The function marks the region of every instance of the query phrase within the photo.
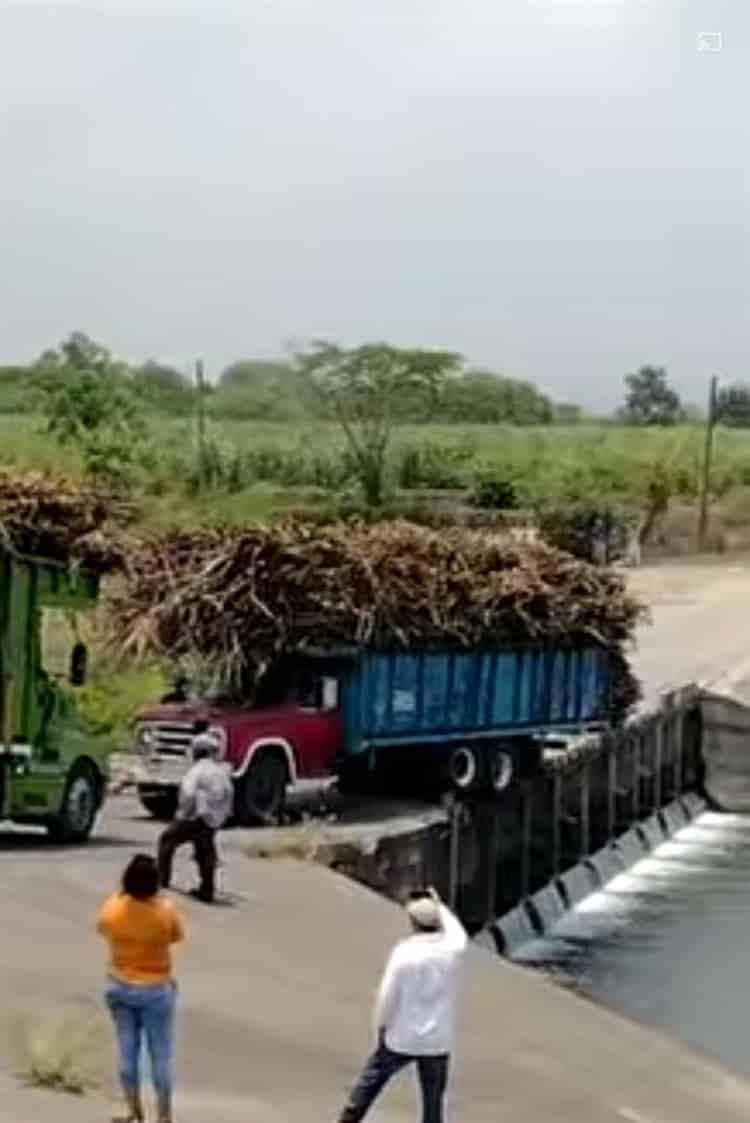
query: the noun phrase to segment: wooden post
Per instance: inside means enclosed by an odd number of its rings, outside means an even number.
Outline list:
[[[199,489],[204,491],[206,483],[206,427],[205,404],[205,382],[203,361],[199,359],[195,365],[195,375],[197,399],[196,415],[197,425],[198,467]]]
[[[715,428],[718,420],[718,378],[713,376],[710,383],[708,410],[708,415],[706,425],[704,454],[701,476],[700,493],[700,510],[697,539],[698,551],[706,552],[708,545],[709,499]]]

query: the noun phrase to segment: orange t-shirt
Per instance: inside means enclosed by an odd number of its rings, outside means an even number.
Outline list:
[[[116,978],[128,984],[145,985],[156,985],[172,981],[171,945],[184,939],[184,927],[178,912],[168,900],[158,897],[145,901],[140,901],[123,894],[111,896],[105,903],[98,916],[97,929],[109,942],[111,953],[110,973]]]

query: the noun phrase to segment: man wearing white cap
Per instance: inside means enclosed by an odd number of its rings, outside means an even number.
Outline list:
[[[398,944],[392,952],[379,988],[375,1010],[376,1046],[340,1117],[340,1123],[359,1123],[390,1079],[409,1064],[416,1064],[423,1101],[423,1123],[442,1123],[444,1098],[453,1039],[455,1010],[460,966],[468,941],[467,934],[458,920],[441,901],[434,890],[413,894],[405,907],[414,933]]]
[[[177,817],[160,838],[158,849],[158,864],[162,888],[169,888],[175,851],[184,844],[192,843],[200,877],[200,886],[191,894],[206,903],[213,903],[215,888],[215,871],[218,863],[215,841],[216,832],[227,822],[233,810],[234,792],[232,780],[227,769],[218,760],[220,746],[216,738],[207,732],[196,736],[192,744],[193,765],[183,778],[180,788]]]

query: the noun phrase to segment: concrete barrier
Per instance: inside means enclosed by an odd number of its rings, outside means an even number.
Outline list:
[[[701,697],[702,729],[702,750],[704,769],[704,787],[707,794],[717,807],[723,810],[744,813],[750,812],[750,708],[727,696],[705,693]]]

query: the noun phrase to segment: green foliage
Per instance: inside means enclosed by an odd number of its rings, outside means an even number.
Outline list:
[[[45,352],[36,367],[48,432],[62,445],[73,445],[80,449],[86,471],[93,476],[114,484],[126,483],[137,459],[138,445],[145,435],[144,422],[127,369],[112,360],[108,352],[81,333],[74,333],[57,351]]]
[[[33,411],[38,390],[37,380],[33,370],[27,367],[19,366],[1,366],[0,371],[0,414],[19,414]]]
[[[375,508],[382,506],[385,496],[387,462],[393,427],[396,420],[423,407],[426,415],[438,398],[446,376],[458,367],[459,356],[447,352],[400,349],[376,342],[349,351],[331,343],[319,342],[297,359],[297,369],[316,394],[324,411],[332,416],[341,427],[351,457],[353,468],[366,505]]]
[[[157,667],[135,669],[119,666],[105,666],[97,667],[97,672],[83,687],[76,691],[76,704],[89,733],[113,752],[127,751],[131,746],[130,724],[137,709],[163,695],[167,685],[166,675]]]
[[[722,424],[736,428],[750,428],[750,385],[746,383],[737,383],[719,389],[717,404],[717,418]]]
[[[188,378],[176,369],[150,360],[137,369],[132,376],[132,386],[141,404],[147,409],[173,416],[184,416],[192,414],[195,407],[196,391]]]
[[[682,418],[682,406],[679,396],[668,383],[667,373],[664,368],[646,365],[640,368],[637,372],[628,374],[625,379],[626,387],[626,399],[621,418],[628,424],[646,426],[668,426],[677,424]]]
[[[552,423],[554,419],[554,408],[552,402],[531,383],[504,377],[485,371],[470,371],[446,380],[435,413],[436,419],[450,423],[510,424],[522,426],[543,425]]]
[[[478,472],[469,500],[472,506],[487,510],[515,510],[520,507],[519,486],[511,471],[502,465],[486,465]]]
[[[397,458],[396,478],[399,488],[410,490],[423,488],[437,490],[460,490],[466,486],[471,477],[471,465],[474,458],[474,447],[471,441],[465,440],[459,443],[446,443],[435,441],[426,441],[419,445],[410,445],[403,448]]]
[[[242,420],[275,421],[301,421],[311,412],[318,413],[317,404],[309,393],[309,389],[294,366],[286,362],[243,360],[230,365],[220,376],[218,387],[209,404],[209,413],[216,419],[232,418]]]

